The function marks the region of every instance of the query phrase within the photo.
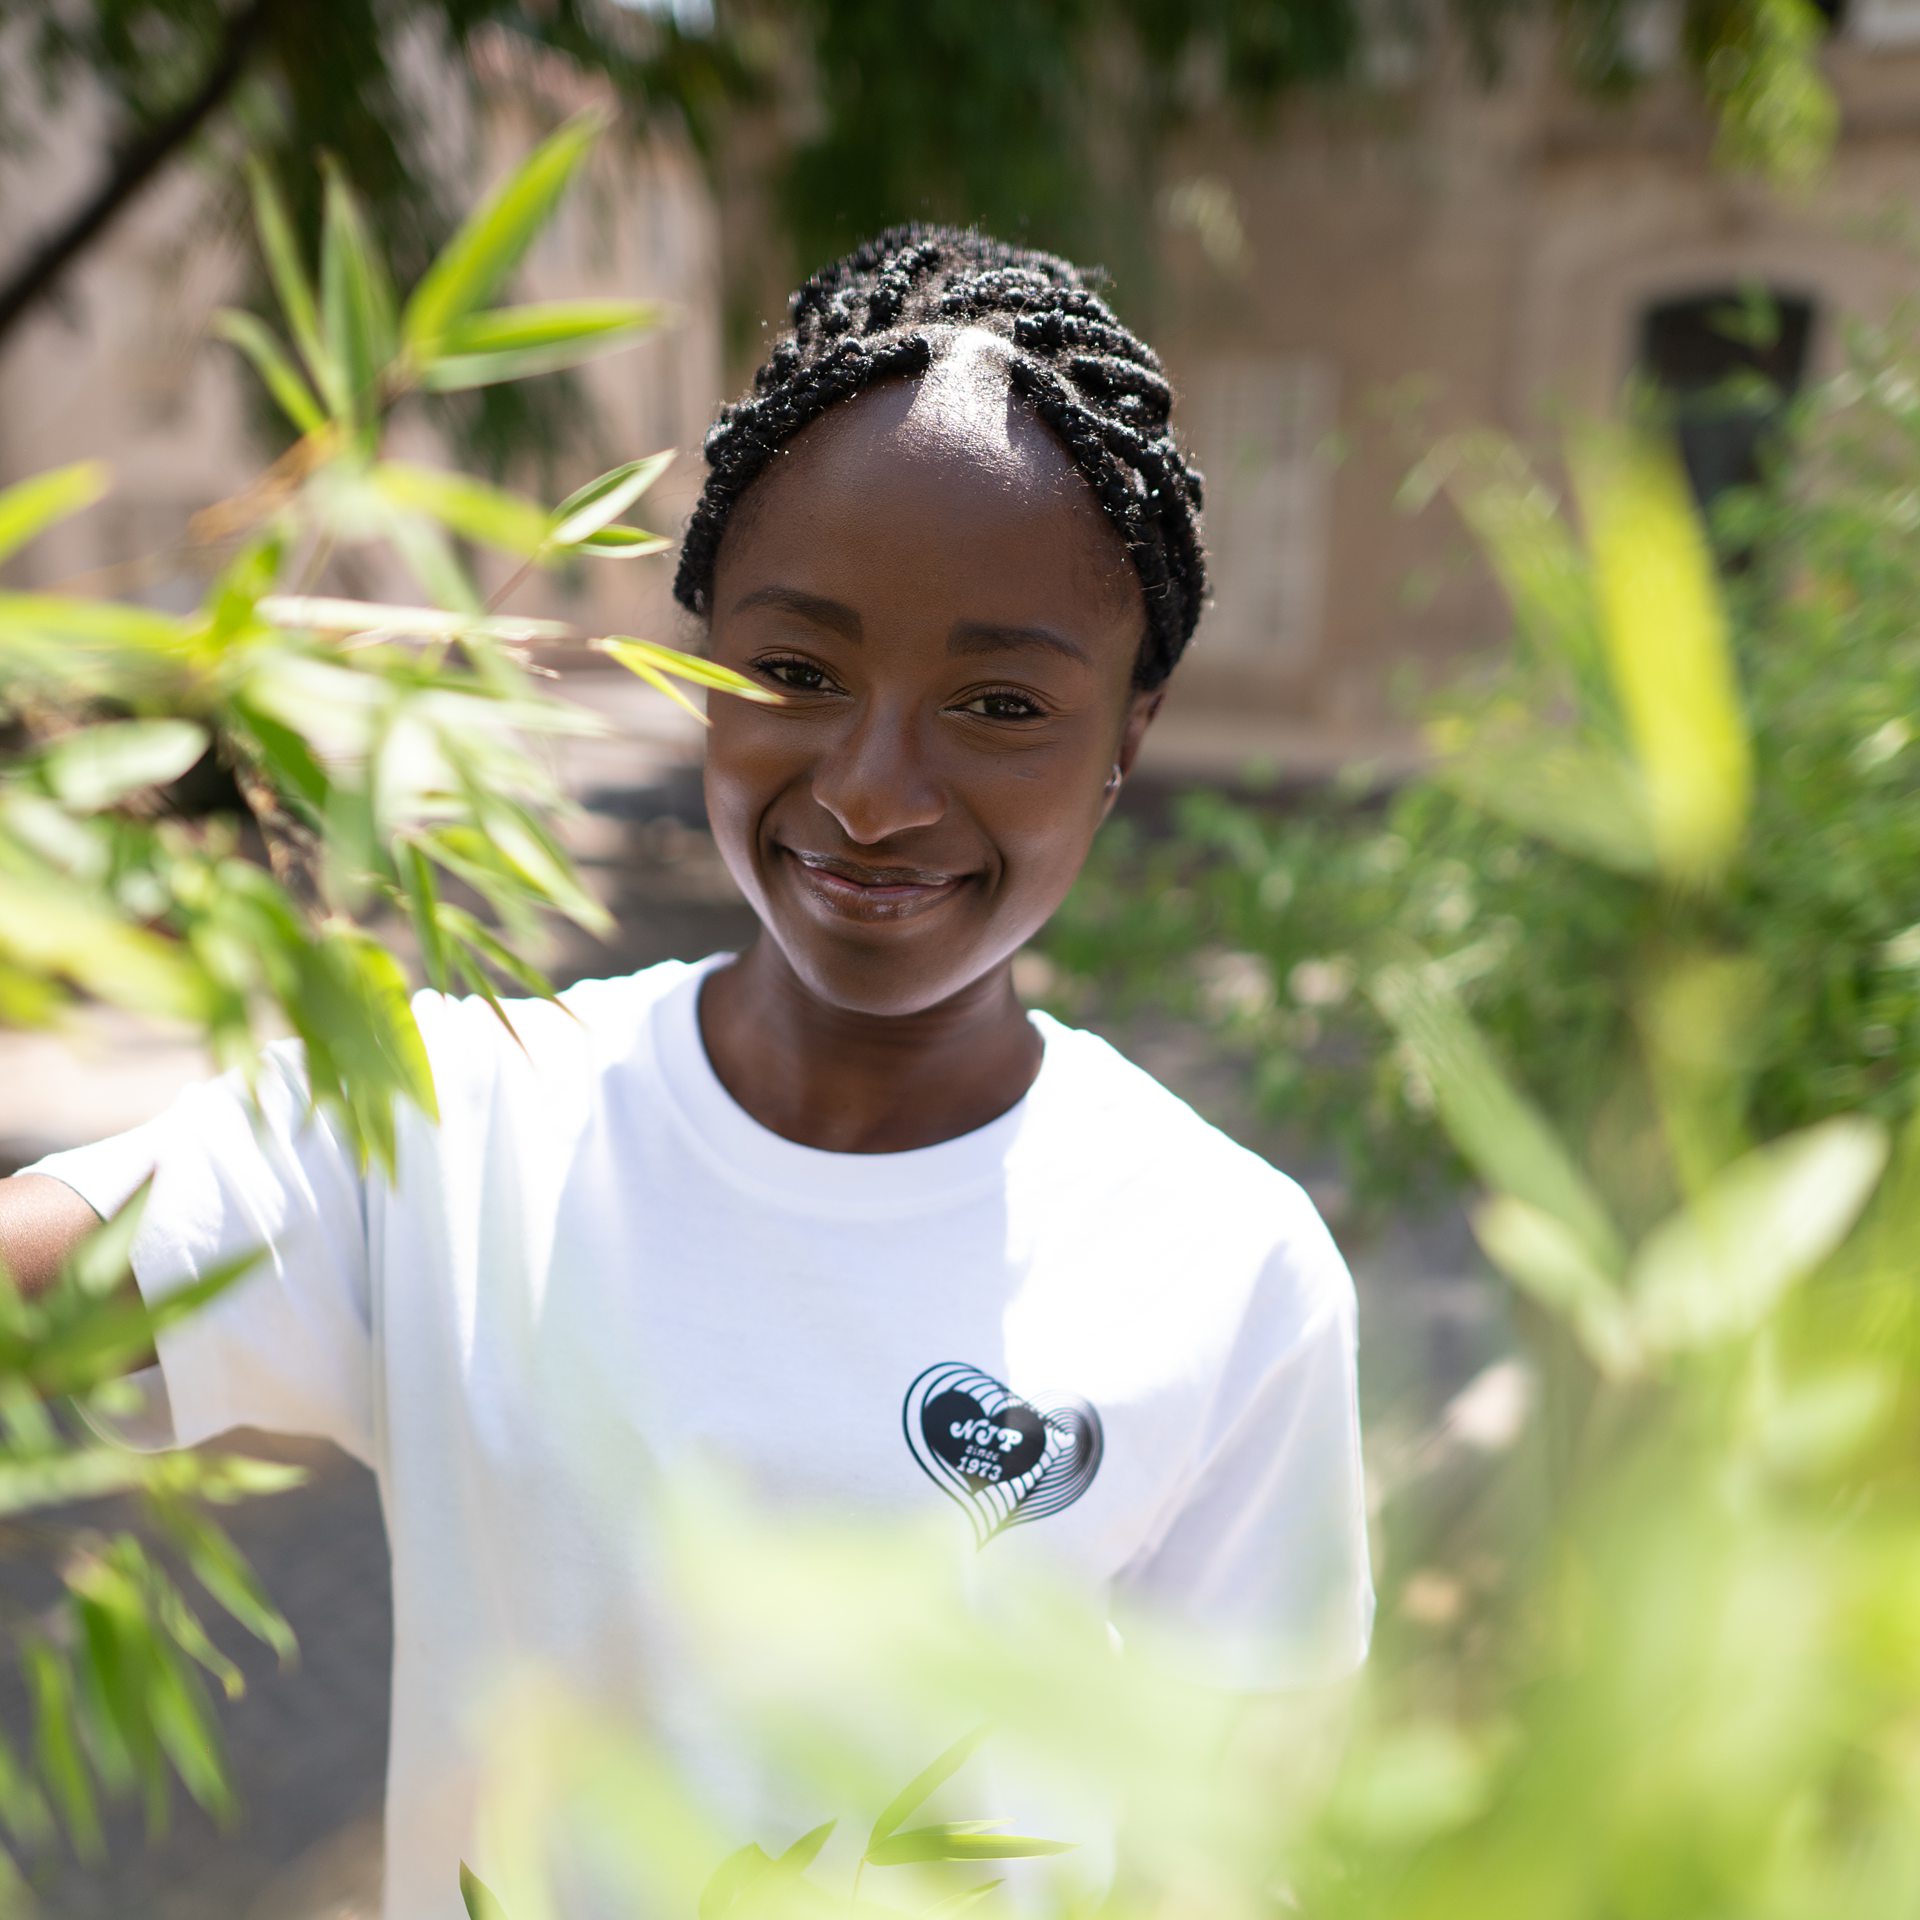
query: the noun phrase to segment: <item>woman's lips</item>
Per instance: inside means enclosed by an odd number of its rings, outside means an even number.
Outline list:
[[[904,919],[940,902],[959,890],[966,877],[906,868],[864,868],[836,858],[783,848],[792,861],[803,893],[839,917],[869,923]]]

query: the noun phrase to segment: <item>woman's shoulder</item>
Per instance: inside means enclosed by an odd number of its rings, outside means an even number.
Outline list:
[[[1060,1061],[1059,1103],[1070,1123],[1100,1140],[1104,1160],[1121,1180],[1146,1177],[1191,1201],[1244,1208],[1265,1222],[1320,1221],[1312,1200],[1297,1180],[1209,1120],[1148,1070],[1098,1034],[1036,1013],[1046,1032],[1049,1049]]]
[[[505,1062],[537,1074],[583,1068],[598,1069],[632,1054],[653,1005],[700,964],[671,958],[625,974],[581,978],[560,989],[553,998],[526,996],[488,998],[476,993],[454,995],[423,987],[412,996],[411,1005],[438,1081],[443,1068],[454,1075],[491,1077]]]

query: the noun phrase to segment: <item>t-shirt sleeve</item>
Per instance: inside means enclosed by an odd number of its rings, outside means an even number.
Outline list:
[[[1311,1203],[1295,1188],[1298,1204],[1283,1243],[1271,1255],[1208,1415],[1192,1465],[1154,1542],[1115,1579],[1111,1614],[1124,1636],[1130,1622],[1172,1635],[1169,1651],[1203,1681],[1249,1692],[1306,1688],[1338,1681],[1360,1667],[1369,1649],[1374,1611],[1357,1395],[1357,1310],[1347,1265]]]
[[[266,1047],[258,1085],[258,1112],[237,1072],[186,1088],[160,1116],[128,1132],[44,1158],[21,1171],[50,1175],[75,1189],[104,1217],[115,1214],[151,1171],[154,1180],[130,1252],[136,1284],[150,1303],[244,1251],[265,1249],[250,1272],[156,1336],[158,1365],[126,1376],[137,1397],[134,1412],[87,1416],[106,1437],[142,1452],[190,1446],[237,1426],[326,1438],[371,1465],[373,1449],[372,1339],[365,1181],[350,1148],[329,1117],[308,1113],[304,1047],[289,1038]]]

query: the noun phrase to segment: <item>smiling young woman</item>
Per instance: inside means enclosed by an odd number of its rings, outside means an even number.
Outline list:
[[[298,1046],[277,1047],[258,1125],[233,1077],[194,1090],[147,1128],[37,1164],[105,1214],[158,1168],[132,1262],[150,1297],[264,1236],[271,1269],[163,1333],[129,1445],[188,1445],[236,1424],[331,1436],[379,1473],[393,1559],[396,1634],[386,1913],[459,1920],[454,1862],[489,1871],[478,1789],[487,1738],[471,1707],[502,1664],[522,1655],[657,1738],[744,1838],[819,1819],[736,1752],[660,1576],[654,1492],[716,1468],[781,1509],[945,1524],[961,1584],[1044,1566],[1121,1627],[1150,1618],[1189,1630],[1196,1676],[1253,1695],[1341,1677],[1365,1658],[1372,1616],[1356,1407],[1354,1291],[1339,1252],[1299,1186],[1211,1126],[1098,1038],[1022,1008],[1010,963],[1066,895],[1138,751],[1201,608],[1200,482],[1169,435],[1170,386],[1155,359],[1067,262],[943,228],[885,234],[796,293],[793,330],[707,441],[711,475],[685,542],[676,591],[705,624],[711,655],[785,697],[713,701],[705,787],[715,841],[761,925],[748,949],[569,987],[558,1005],[511,1003],[524,1052],[503,1039],[482,1002],[416,995],[443,1121],[405,1120],[395,1183],[362,1173],[323,1119],[308,1114]],[[960,1730],[913,1730],[909,1752]]]

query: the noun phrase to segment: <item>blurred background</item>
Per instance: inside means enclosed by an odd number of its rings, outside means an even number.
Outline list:
[[[353,182],[404,286],[479,192],[570,113],[603,103],[616,126],[518,277],[531,298],[658,298],[673,316],[632,353],[484,396],[451,396],[405,423],[396,445],[555,498],[612,463],[671,446],[683,454],[643,504],[649,525],[676,535],[698,490],[706,424],[751,373],[798,277],[888,221],[956,218],[1109,267],[1113,303],[1162,354],[1178,392],[1174,421],[1205,469],[1215,595],[1122,805],[1113,855],[1021,974],[1027,992],[1104,1031],[1214,1119],[1308,1182],[1362,1284],[1363,1388],[1376,1504],[1409,1503],[1404,1538],[1382,1519],[1383,1592],[1413,1625],[1444,1633],[1466,1618],[1480,1539],[1429,1566],[1428,1550],[1524,1428],[1541,1382],[1454,1196],[1461,1174],[1403,1060],[1388,1099],[1365,1034],[1315,1055],[1354,988],[1338,927],[1260,942],[1199,876],[1221,853],[1278,918],[1301,881],[1290,822],[1311,821],[1329,868],[1419,779],[1432,754],[1422,701],[1509,641],[1511,586],[1420,464],[1462,430],[1495,429],[1551,472],[1563,422],[1653,395],[1703,510],[1752,490],[1799,398],[1847,373],[1850,331],[1891,324],[1912,282],[1911,209],[1920,195],[1920,0],[1581,0],[1533,7],[1524,0],[790,0],[330,0],[11,0],[0,13],[0,483],[97,453],[114,462],[115,493],[13,561],[12,582],[194,606],[193,516],[244,488],[283,446],[238,356],[205,337],[216,307],[261,305],[242,164],[265,157],[312,236],[323,153]],[[317,1468],[306,1490],[247,1509],[234,1529],[302,1639],[298,1673],[236,1643],[251,1691],[224,1715],[248,1818],[230,1835],[189,1807],[157,1845],[120,1815],[108,1866],[42,1869],[48,1911],[69,1916],[359,1916],[374,1911],[389,1649],[380,1520],[370,1481],[347,1461],[264,1442]],[[550,959],[556,982],[738,944],[752,927],[704,837],[694,724],[585,651],[553,657],[565,691],[618,723],[616,738],[569,748],[570,845],[618,921],[608,941],[569,929]],[[208,1065],[202,1052],[127,1014],[97,1009],[68,1034],[0,1032],[0,1171],[145,1119]],[[1513,1015],[1523,1074],[1549,1085],[1603,1053],[1625,990],[1599,934],[1562,1001]],[[537,611],[685,645],[665,562],[561,578]],[[1783,1122],[1911,1082],[1916,949],[1896,1006],[1861,1010],[1860,1085],[1776,1101]],[[1433,927],[1471,932],[1478,849],[1412,846],[1453,890]],[[1721,547],[1729,593],[1755,572],[1756,522]],[[349,558],[343,587],[373,597],[405,590]],[[1861,709],[1888,779],[1907,744]],[[1907,893],[1874,905],[1889,937],[1920,914]],[[1784,975],[1833,931],[1796,921]],[[1166,890],[1122,897],[1157,857]],[[24,1725],[18,1690],[0,1693],[0,1725]],[[34,1592],[32,1566],[3,1571],[15,1598]],[[1589,1047],[1556,1059],[1557,1022]]]

